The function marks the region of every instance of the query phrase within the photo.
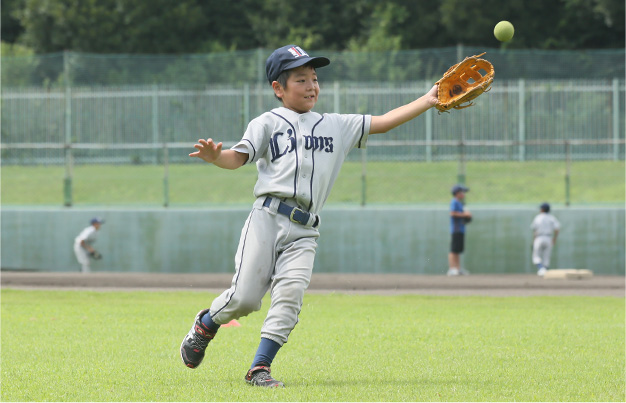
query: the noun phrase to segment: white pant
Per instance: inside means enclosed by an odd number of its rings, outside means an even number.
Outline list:
[[[550,261],[553,245],[552,236],[541,235],[536,237],[533,244],[532,260],[534,265],[541,264],[548,269]]]
[[[271,304],[261,331],[261,337],[270,339],[281,345],[287,342],[288,336],[298,322],[298,315],[301,309],[305,291],[310,283],[319,234],[318,230],[291,222],[289,218],[276,212],[275,202],[269,207],[262,207],[264,196],[254,202],[254,207],[247,219],[242,231],[235,259],[236,272],[232,280],[231,287],[213,301],[210,310],[212,320],[219,325],[260,310],[263,296],[271,287]]]
[[[81,266],[81,271],[84,273],[89,273],[90,271],[90,261],[89,256],[87,252],[79,243],[75,243],[74,246],[74,252],[76,256],[77,260]]]

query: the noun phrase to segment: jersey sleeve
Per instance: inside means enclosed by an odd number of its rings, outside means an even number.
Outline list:
[[[258,117],[250,122],[241,140],[230,149],[242,153],[248,154],[248,158],[247,163],[252,163],[257,161],[266,151],[269,143],[269,135],[267,135],[266,127]]]
[[[95,231],[95,229],[93,226],[89,226],[82,230],[80,234],[78,235],[77,240],[80,242],[84,241],[88,242],[92,241],[93,235]]]
[[[560,222],[556,219],[557,218],[553,216],[553,226],[555,230],[560,230]]]
[[[347,155],[349,151],[355,148],[365,149],[367,144],[371,123],[371,115],[353,114],[330,114],[329,117],[334,121],[333,124],[336,124],[341,135],[344,146],[344,153]]]

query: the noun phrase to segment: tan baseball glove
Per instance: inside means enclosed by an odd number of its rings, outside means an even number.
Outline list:
[[[483,54],[467,57],[459,63],[449,68],[440,80],[435,83],[439,85],[438,92],[438,101],[435,106],[441,112],[449,112],[450,109],[461,109],[474,105],[471,101],[483,93],[489,91],[491,83],[493,82],[495,72],[491,63],[480,58]],[[485,74],[481,74],[480,70],[484,70]]]

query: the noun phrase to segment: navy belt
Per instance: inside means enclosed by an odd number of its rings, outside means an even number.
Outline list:
[[[305,211],[297,207],[293,207],[281,201],[278,206],[277,212],[283,215],[288,217],[292,222],[297,223],[303,225],[307,225],[312,214]],[[264,207],[269,207],[273,198],[267,196],[263,204]],[[319,217],[316,216],[314,224],[312,225],[313,229],[319,225]]]

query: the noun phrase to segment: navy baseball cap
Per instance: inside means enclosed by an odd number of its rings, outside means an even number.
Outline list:
[[[547,203],[545,202],[540,205],[540,209],[546,212],[549,212],[550,210],[550,205]]]
[[[467,192],[471,189],[460,184],[456,184],[458,185],[454,185],[451,190],[452,195],[456,195],[459,191]]]
[[[266,62],[266,75],[270,84],[274,81],[276,81],[278,77],[283,71],[299,67],[305,64],[309,64],[315,68],[323,67],[330,64],[330,60],[325,57],[310,57],[301,47],[294,45],[287,45],[275,50],[268,58]]]
[[[99,224],[103,224],[105,222],[104,219],[103,219],[99,217],[95,217],[91,219],[90,223],[93,224],[97,223]]]

